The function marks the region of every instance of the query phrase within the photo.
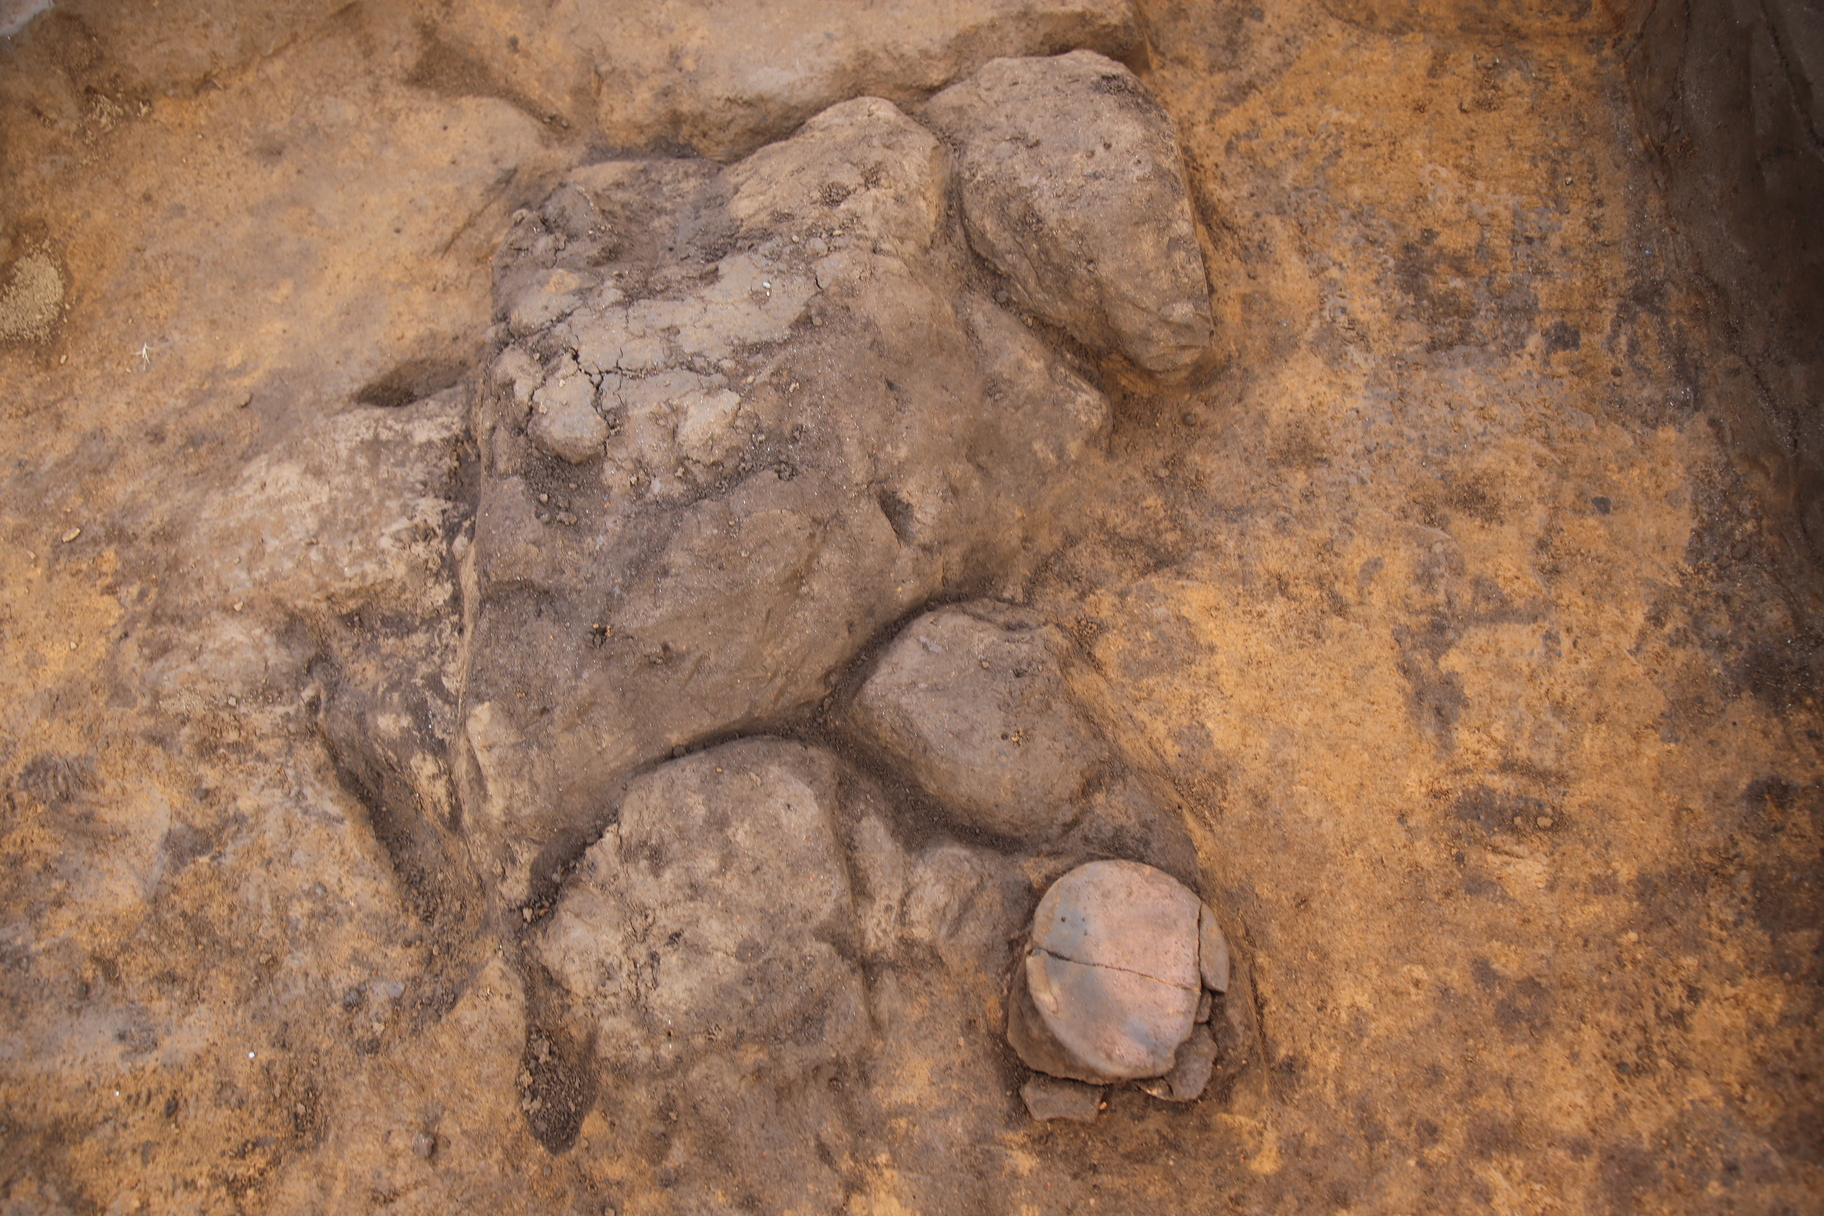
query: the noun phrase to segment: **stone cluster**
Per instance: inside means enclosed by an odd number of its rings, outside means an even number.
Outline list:
[[[1068,1085],[1146,1078],[1167,1098],[1200,1092],[1217,1051],[1206,1018],[1220,932],[1191,889],[1200,864],[1179,816],[1163,811],[1072,694],[1069,638],[1032,610],[980,598],[895,621],[1042,556],[1075,479],[1092,474],[1111,427],[1102,374],[1177,375],[1196,365],[1212,337],[1208,293],[1171,122],[1121,64],[1081,51],[1055,59],[996,60],[911,113],[879,97],[845,100],[735,164],[639,156],[582,166],[516,222],[497,258],[494,344],[468,410],[474,513],[447,547],[462,605],[460,636],[437,669],[450,702],[411,712],[382,648],[350,649],[325,694],[325,733],[401,858],[430,874],[467,863],[494,903],[522,913],[546,1041],[593,1042],[626,1120],[692,1118],[712,1140],[745,1144],[759,1127],[821,1129],[766,1158],[786,1185],[840,1208],[841,1179],[807,1143],[841,1159],[844,1136],[917,1124],[900,1152],[936,1172],[961,1143],[984,1143],[1011,1126],[1007,1095],[981,1083],[1005,1062],[1001,1026],[1042,1077],[1026,1087],[1031,1114],[1084,1113]],[[1154,936],[1145,974],[1114,985],[1104,956],[1138,931]],[[1051,881],[1026,956],[1013,946]],[[1082,921],[1075,946],[1058,940],[1054,913]],[[823,743],[783,737],[816,714]],[[1243,1055],[1241,1023],[1229,1015],[1230,1055]],[[929,1043],[959,1044],[934,1065]]]
[[[497,260],[498,342],[471,420],[481,459],[478,506],[465,586],[470,632],[456,776],[472,839],[509,903],[524,900],[551,841],[598,828],[614,783],[632,769],[710,736],[756,730],[819,703],[840,671],[891,622],[954,588],[1042,553],[1073,478],[1104,446],[1111,410],[1080,354],[1097,351],[1157,371],[1181,371],[1208,343],[1210,305],[1171,123],[1124,67],[1088,51],[1057,58],[995,61],[926,104],[926,126],[882,98],[843,101],[736,164],[642,158],[583,166],[512,230]],[[981,806],[987,830],[1003,832],[1035,811],[1000,793]],[[1055,326],[1082,343],[1076,355],[1046,339]],[[1173,335],[1165,348],[1146,347],[1140,334]],[[1010,140],[1027,150],[1017,157],[992,153]]]

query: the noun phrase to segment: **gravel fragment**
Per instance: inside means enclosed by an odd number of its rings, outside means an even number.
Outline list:
[[[1099,1113],[1105,1092],[1105,1087],[1039,1074],[1028,1079],[1021,1087],[1021,1095],[1029,1112],[1036,1121],[1047,1121],[1059,1119],[1085,1123],[1093,1122]]]

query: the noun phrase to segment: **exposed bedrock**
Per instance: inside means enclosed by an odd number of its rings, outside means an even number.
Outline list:
[[[922,113],[958,147],[963,214],[971,244],[1007,278],[1017,303],[1098,350],[1117,350],[1150,373],[1185,370],[1202,356],[1213,337],[1209,290],[1172,120],[1127,68],[1090,50],[1051,58],[999,59],[933,98]]]
[[[483,464],[466,602],[471,634],[459,764],[470,829],[509,901],[525,899],[540,850],[573,848],[600,826],[613,780],[686,744],[775,723],[820,701],[836,672],[888,623],[931,598],[1014,568],[1046,533],[1072,468],[1103,444],[1110,416],[1105,398],[1019,321],[996,306],[949,210],[945,145],[886,101],[864,97],[826,110],[792,138],[725,170],[703,161],[625,160],[584,167],[511,232],[497,263],[501,336],[472,419]]]

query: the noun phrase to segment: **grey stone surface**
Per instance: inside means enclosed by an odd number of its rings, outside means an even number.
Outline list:
[[[532,395],[532,413],[526,432],[541,449],[569,463],[578,464],[600,456],[609,434],[609,427],[596,409],[596,384],[581,372],[573,358],[561,360],[550,376]]]
[[[259,605],[312,617],[347,614],[367,609],[426,616],[452,606],[456,591],[446,564],[447,534],[464,513],[458,477],[466,424],[461,393],[452,389],[399,409],[355,408],[306,423],[248,463],[232,487],[204,502],[180,543],[198,596],[214,598],[224,609]]]
[[[597,1099],[619,1126],[645,1133],[692,1202],[708,1206],[723,1155],[740,1162],[755,1193],[772,1196],[771,1210],[791,1210],[809,1195],[839,1211],[843,1179],[829,1158],[887,1144],[900,1169],[941,1175],[958,1154],[1013,1131],[1016,1107],[996,1075],[1002,1052],[992,1029],[1011,936],[1022,919],[1017,861],[986,850],[938,839],[910,851],[898,839],[891,811],[861,777],[827,750],[758,736],[664,763],[628,783],[617,821],[587,850],[547,922],[531,932],[531,954],[556,985],[545,1019],[573,1041],[593,1042],[607,1090]],[[979,1210],[979,1201],[962,1194],[943,1210]]]
[[[794,136],[724,170],[703,162],[633,158],[579,168],[538,213],[524,213],[498,257],[496,314],[504,326],[472,420],[482,464],[465,608],[471,622],[459,778],[480,858],[510,902],[525,898],[536,859],[553,839],[600,823],[609,784],[633,767],[714,732],[751,730],[812,705],[829,692],[833,675],[888,622],[964,579],[1015,568],[1028,543],[1045,535],[1072,468],[1095,455],[1108,431],[1108,403],[1028,330],[972,288],[961,227],[947,209],[949,170],[945,145],[886,101],[861,97],[817,115]],[[557,445],[553,394],[594,388],[606,435],[596,458],[593,426]]]
[[[182,576],[202,603],[215,605],[213,618],[193,632],[192,643],[168,654],[149,673],[148,685],[174,708],[197,700],[199,675],[248,699],[283,681],[303,685],[340,778],[360,797],[371,827],[421,915],[458,902],[468,874],[464,847],[450,830],[457,801],[447,760],[456,722],[460,601],[451,541],[467,525],[461,478],[466,419],[462,392],[452,389],[397,409],[355,408],[308,424],[248,463],[235,484],[203,503],[179,547],[192,556]],[[263,622],[292,621],[290,643],[262,642]]]
[[[1094,1122],[1099,1112],[1105,1091],[1103,1087],[1037,1073],[1021,1085],[1021,1096],[1031,1117],[1039,1121],[1063,1120],[1087,1123]]]
[[[1213,335],[1208,285],[1172,121],[1127,68],[1089,50],[1057,57],[996,60],[930,100],[923,116],[958,145],[961,198],[970,241],[1007,278],[1017,302],[1094,348],[1119,350],[1148,372],[1169,373],[1185,369],[1202,355]]]
[[[1058,660],[1066,643],[1058,630],[1030,613],[984,600],[930,612],[911,623],[886,649],[847,713],[853,728],[909,773],[962,824],[1011,838],[1042,838],[1059,834],[1079,813],[1086,790],[1111,767],[1113,758],[1096,731],[1070,698]]]
[[[902,943],[929,948],[952,970],[999,974],[1009,954],[1008,941],[1020,926],[1027,887],[1013,859],[984,848],[948,841],[929,846],[913,858],[900,911],[900,936]]]
[[[622,1072],[665,1073],[705,1055],[760,1052],[754,1064],[776,1078],[792,1077],[858,1052],[868,1036],[862,976],[848,950],[855,937],[855,909],[837,827],[837,770],[833,758],[801,744],[754,738],[663,765],[630,784],[616,824],[592,847],[537,944],[538,957],[593,1020],[598,1051]]]

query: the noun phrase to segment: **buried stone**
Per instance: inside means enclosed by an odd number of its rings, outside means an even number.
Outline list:
[[[1069,532],[1074,490],[1102,465],[1113,424],[1095,353],[1111,352],[1156,375],[1179,375],[1202,360],[1211,336],[1209,292],[1170,121],[1119,63],[1074,53],[1055,60],[998,61],[913,116],[882,97],[853,97],[809,119],[790,137],[725,166],[698,159],[622,156],[575,167],[539,207],[519,212],[497,255],[488,365],[468,391],[462,484],[473,527],[452,539],[446,565],[461,602],[421,664],[450,695],[432,713],[403,718],[407,744],[379,749],[353,726],[331,732],[344,771],[433,772],[436,780],[367,781],[376,812],[426,838],[423,852],[463,859],[502,905],[523,906],[579,845],[598,834],[621,781],[680,748],[794,721],[837,693],[841,674],[896,619],[971,588],[1016,583]],[[1076,856],[1129,856],[1188,873],[1195,854],[1069,700],[1060,631],[982,605],[928,621],[887,659],[843,726],[911,777],[956,829]],[[984,696],[953,704],[920,688],[929,675]],[[347,724],[375,717],[350,691]]]
[[[933,610],[910,624],[886,649],[847,712],[850,725],[879,753],[914,778],[959,824],[1011,839],[1040,839],[1057,833],[1078,811],[1080,796],[1111,763],[1113,756],[1069,695],[1059,658],[1066,646],[1061,632],[1032,613],[988,600]]]
[[[886,100],[860,97],[823,112],[789,138],[724,169],[705,161],[634,158],[581,166],[539,210],[519,217],[496,262],[496,348],[472,405],[477,457],[475,532],[463,583],[467,635],[455,770],[472,851],[506,903],[524,902],[549,846],[595,832],[615,781],[691,742],[787,720],[830,695],[838,672],[889,622],[992,571],[1014,569],[1049,543],[1070,471],[1098,458],[1110,426],[1109,404],[1071,361],[975,287],[961,225],[950,212],[951,157],[943,141]],[[540,496],[561,486],[570,518],[545,511]]]
[[[1182,1101],[1198,1097],[1209,1078],[1215,1057],[1214,1038],[1202,1024],[1209,1007],[1205,991],[1226,992],[1229,968],[1226,942],[1210,908],[1180,882],[1161,871],[1136,862],[1111,860],[1077,866],[1051,886],[1036,909],[1025,961],[1015,976],[1008,1021],[1009,1040],[1023,1061],[1040,1073],[1096,1084],[1160,1078],[1145,1088],[1158,1097]]]
[[[997,59],[929,101],[923,116],[957,146],[960,205],[971,245],[1004,276],[1017,305],[1064,329],[1091,349],[1118,351],[1151,374],[1181,374],[1203,357],[1214,334],[1209,292],[1173,121],[1126,67],[1091,51],[1077,51],[1063,56]]]

